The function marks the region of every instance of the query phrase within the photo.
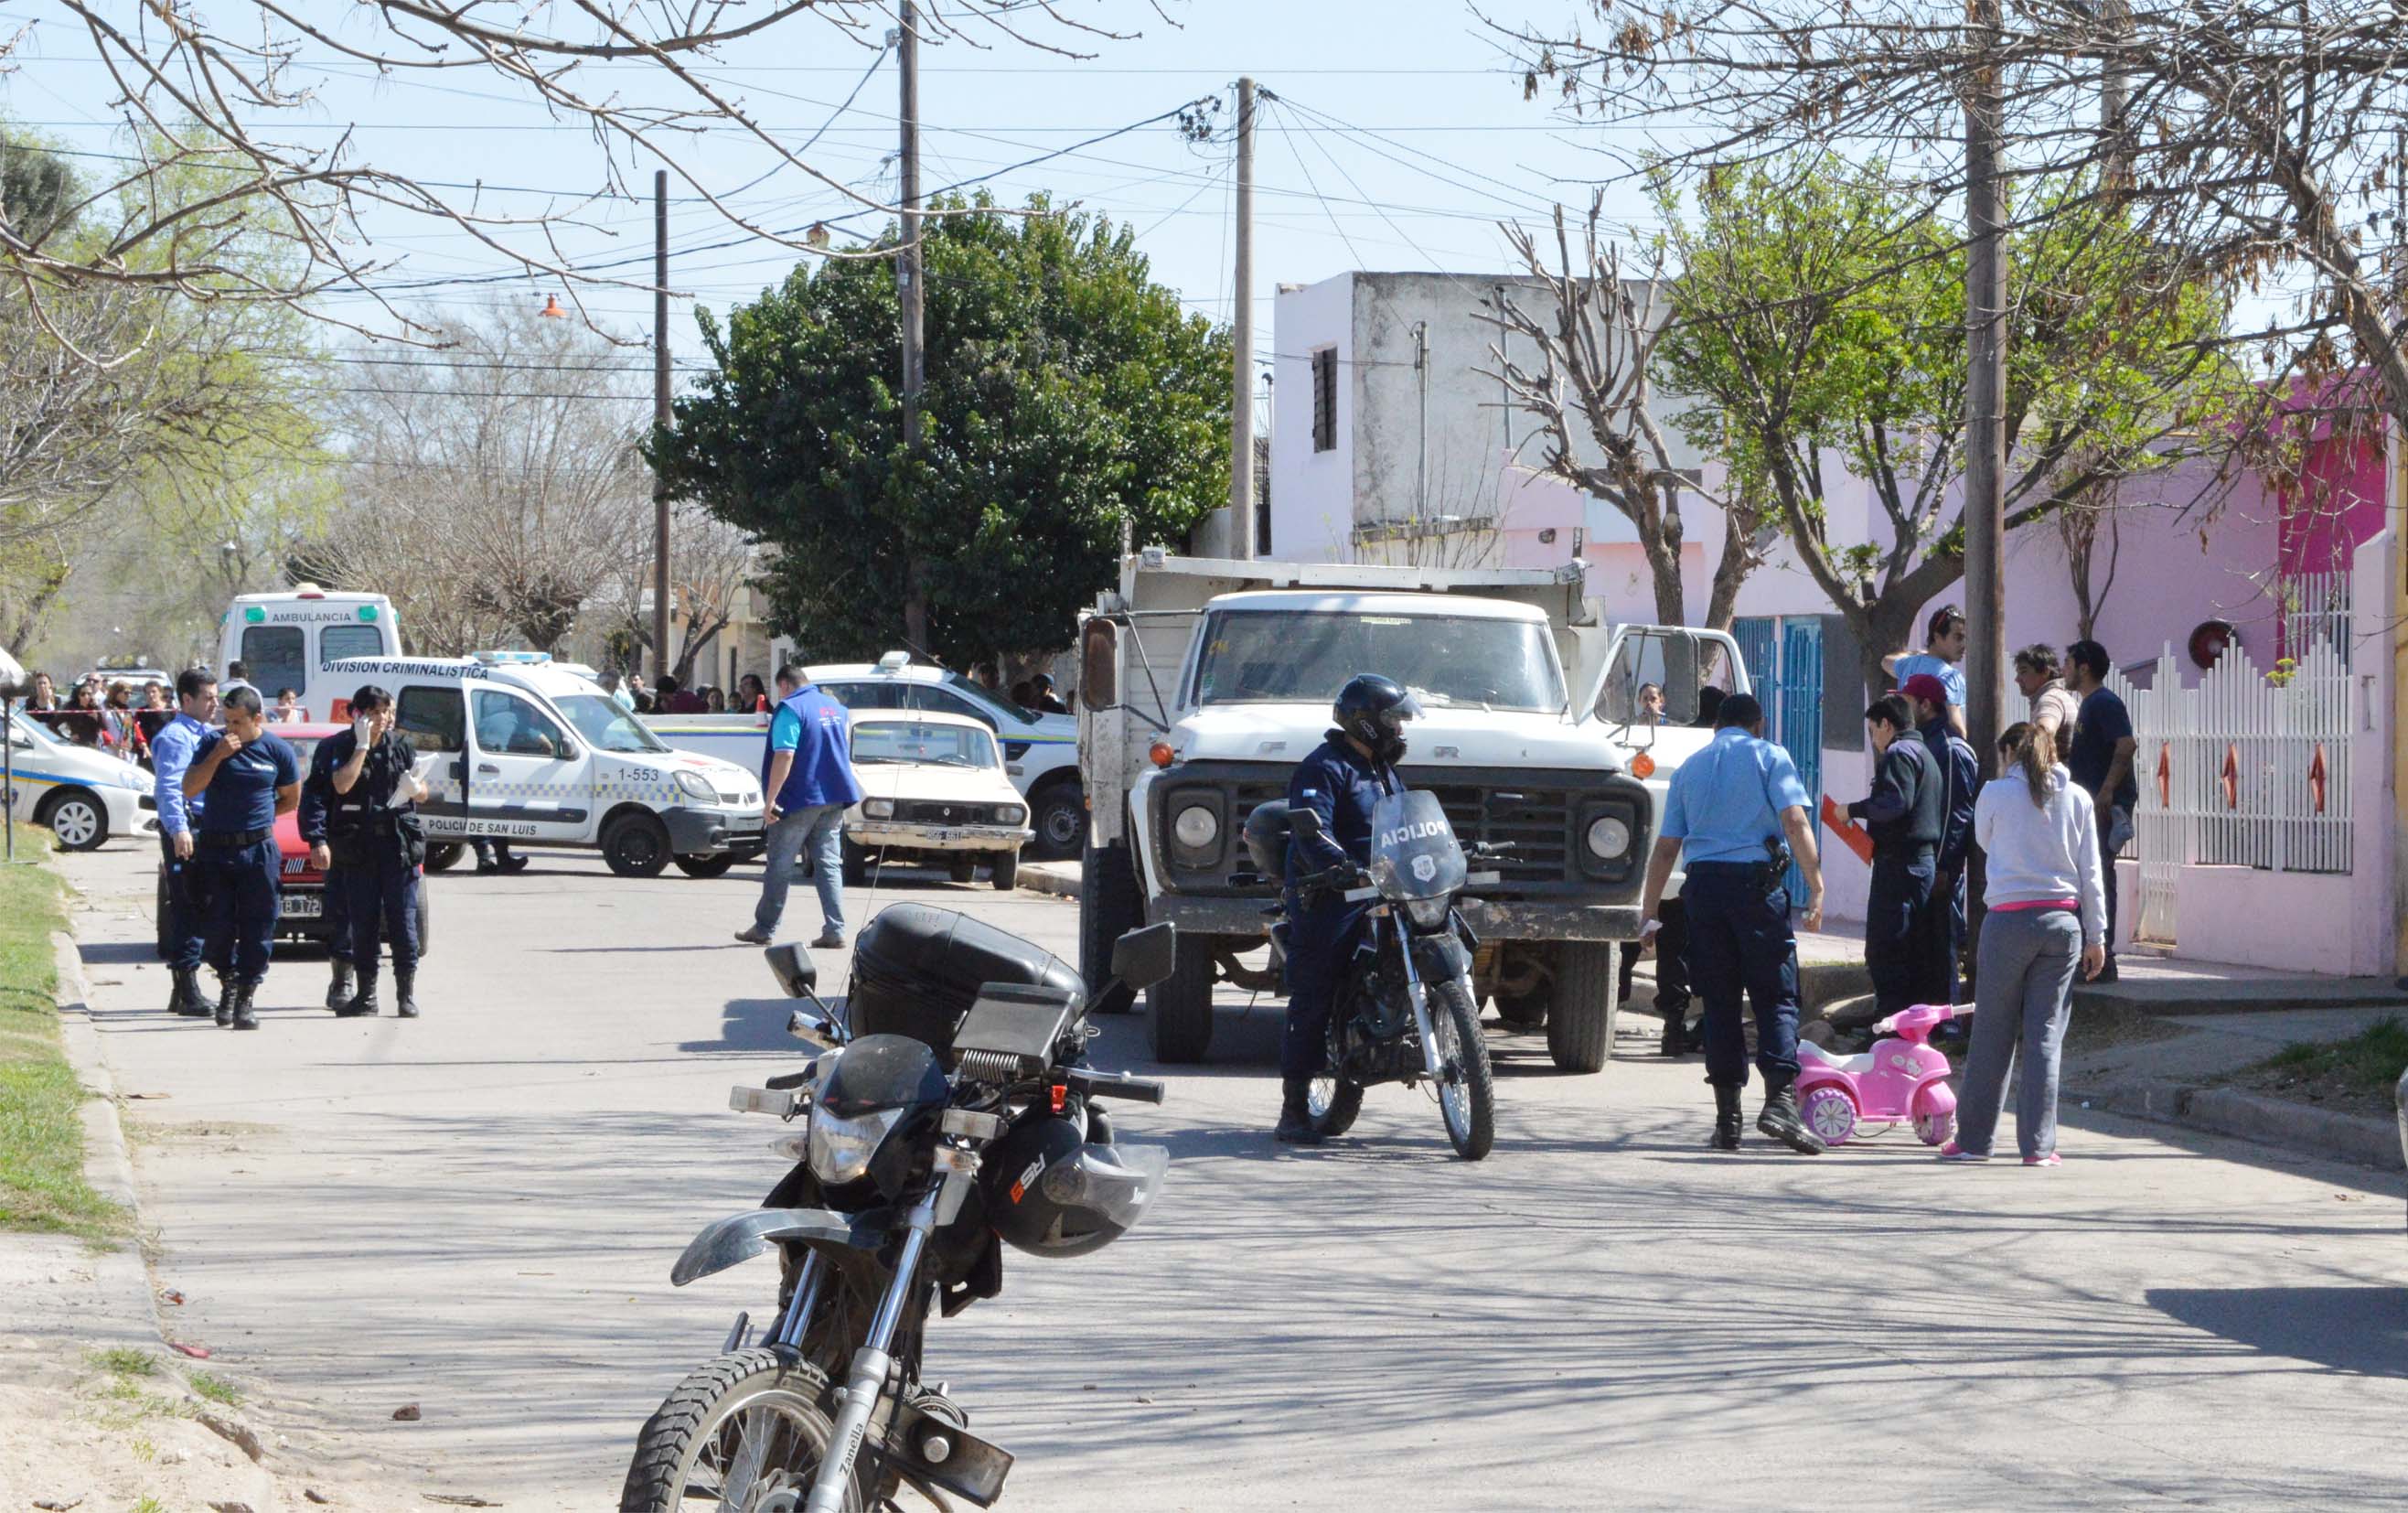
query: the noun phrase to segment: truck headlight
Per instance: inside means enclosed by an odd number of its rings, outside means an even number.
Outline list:
[[[1190,849],[1200,851],[1211,847],[1218,839],[1221,822],[1210,807],[1200,803],[1184,808],[1175,816],[1172,829],[1174,837],[1180,844]]]
[[[715,800],[715,794],[708,780],[698,773],[686,770],[680,770],[674,775],[677,787],[688,797],[707,802]]]
[[[868,799],[864,801],[862,808],[865,817],[879,819],[892,818],[896,809],[893,800],[885,799]]]
[[[1628,850],[1631,841],[1631,833],[1628,824],[1620,817],[1609,814],[1600,816],[1592,821],[1585,833],[1585,843],[1591,853],[1598,857],[1610,859],[1622,856]]]

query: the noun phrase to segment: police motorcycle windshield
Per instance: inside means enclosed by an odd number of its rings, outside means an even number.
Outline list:
[[[1379,799],[1373,809],[1369,873],[1382,899],[1399,901],[1442,898],[1462,889],[1468,877],[1467,859],[1437,796],[1429,792],[1415,790]]]

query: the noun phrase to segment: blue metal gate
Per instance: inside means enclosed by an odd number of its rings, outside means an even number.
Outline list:
[[[1791,755],[1808,796],[1810,823],[1814,820],[1822,791],[1824,652],[1822,621],[1814,616],[1780,617],[1759,616],[1736,619],[1732,627],[1758,699],[1765,708],[1770,737]],[[1793,867],[1787,881],[1792,898],[1802,902],[1806,893],[1802,872]]]

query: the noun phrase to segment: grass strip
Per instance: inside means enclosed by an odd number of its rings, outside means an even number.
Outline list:
[[[64,925],[63,882],[49,864],[0,866],[0,1229],[74,1234],[94,1243],[115,1238],[130,1228],[130,1217],[85,1182],[81,1106],[85,1094],[62,1051],[52,932]],[[49,832],[20,825],[16,843],[19,856],[48,857]]]

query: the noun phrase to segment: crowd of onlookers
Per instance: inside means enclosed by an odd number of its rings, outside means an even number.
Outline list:
[[[61,694],[50,673],[36,672],[18,710],[71,743],[108,752],[133,761],[147,761],[150,739],[176,713],[166,684],[153,678],[137,684],[128,678],[109,679],[104,671],[88,674]]]
[[[771,707],[764,681],[758,674],[741,674],[733,692],[715,684],[687,684],[673,674],[663,673],[650,685],[640,672],[609,670],[598,674],[598,684],[630,713],[651,714],[764,713]]]

